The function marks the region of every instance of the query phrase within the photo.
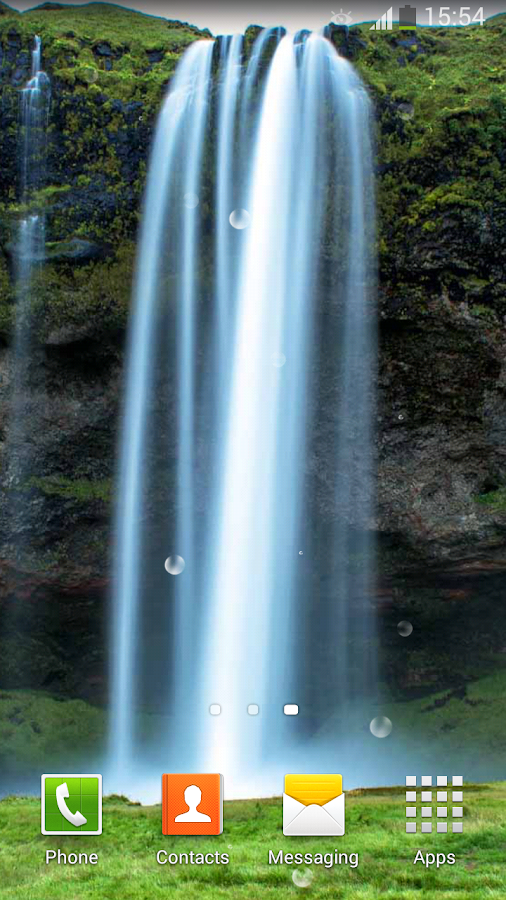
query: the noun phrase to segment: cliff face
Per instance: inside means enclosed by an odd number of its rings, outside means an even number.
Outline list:
[[[506,412],[504,357],[504,327],[506,311],[506,94],[504,90],[504,16],[479,29],[423,30],[415,36],[391,35],[385,42],[376,34],[359,56],[358,65],[372,85],[378,108],[381,357],[380,374],[380,531],[399,533],[418,553],[435,561],[503,557]]]
[[[194,28],[101,5],[66,10],[53,4],[23,16],[0,8],[0,332],[0,406],[3,474],[0,516],[3,639],[0,644],[0,664],[4,686],[32,685],[102,698],[106,598],[108,594],[110,520],[125,329],[129,305],[139,211],[154,123],[163,93],[181,55],[191,41],[208,36]],[[43,38],[43,67],[50,77],[52,94],[47,143],[47,185],[35,199],[46,212],[48,261],[35,277],[32,294],[32,358],[22,412],[29,426],[16,436],[11,429],[14,306],[13,249],[19,216],[20,89],[29,79],[34,34]],[[21,461],[22,484],[8,472],[13,455]]]
[[[194,28],[101,5],[65,9],[53,4],[22,16],[0,6],[0,406],[3,467],[0,519],[1,595],[4,635],[0,645],[0,667],[5,685],[25,684],[97,699],[104,697],[104,657],[112,488],[115,466],[124,343],[140,205],[154,123],[164,90],[186,45],[209,35]],[[378,163],[380,349],[378,435],[379,475],[377,524],[385,617],[397,621],[423,606],[431,629],[440,626],[443,639],[450,609],[478,628],[480,658],[486,660],[506,641],[494,621],[501,590],[493,579],[506,568],[506,388],[504,323],[506,319],[506,102],[503,51],[506,21],[503,16],[482,28],[429,31],[414,36],[332,28],[331,39],[356,64],[369,88],[376,112]],[[33,34],[43,37],[43,63],[52,83],[47,182],[37,199],[47,214],[48,259],[33,289],[34,351],[25,414],[30,423],[29,451],[9,434],[12,368],[13,272],[12,246],[19,214],[19,89],[28,80]],[[446,684],[454,662],[443,648],[430,655],[422,638],[419,657],[401,674],[392,661],[392,680],[401,685]],[[30,474],[21,485],[9,482],[5,447],[12,453],[29,455]],[[26,510],[30,534],[20,536],[9,512],[13,499]],[[21,566],[15,557],[20,537],[27,549]],[[487,601],[477,617],[484,576]],[[32,623],[20,636],[19,622]],[[430,589],[424,576],[431,567]]]

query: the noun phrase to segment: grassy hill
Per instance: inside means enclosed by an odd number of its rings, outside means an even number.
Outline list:
[[[468,773],[472,767],[475,779],[501,777],[506,750],[504,723],[506,715],[506,670],[498,670],[467,685],[465,691],[449,689],[409,700],[385,702],[380,709],[393,723],[392,736],[377,749],[403,756],[410,754],[412,748],[422,748],[429,768],[437,763],[433,755],[437,751],[439,760],[460,762],[462,770]],[[98,756],[104,751],[107,732],[106,711],[81,700],[64,698],[40,691],[0,691],[0,787],[11,785],[28,773],[61,770],[61,765],[81,767],[83,757]],[[340,714],[336,712],[335,721],[330,718],[320,733],[321,740],[332,740],[340,734]],[[158,733],[160,724],[157,716],[145,714],[142,718],[142,734]],[[362,731],[357,726],[357,732],[366,743],[372,740],[366,722]],[[79,748],[79,756],[74,757],[70,748]]]
[[[68,87],[86,91],[91,83],[123,99],[144,99],[147,94],[155,92],[158,100],[161,87],[170,77],[182,52],[193,40],[211,37],[210,33],[181,22],[159,18],[110,4],[92,3],[81,6],[43,5],[20,15],[4,5],[0,19],[0,44],[5,35],[17,35],[24,47],[30,44],[35,33],[43,37],[44,56],[52,77],[59,80]]]
[[[286,838],[281,832],[281,799],[225,802],[224,834],[210,838],[167,838],[161,834],[161,808],[131,805],[116,796],[104,800],[103,834],[95,838],[44,837],[40,833],[40,804],[38,799],[12,798],[0,802],[0,894],[6,900],[85,900],[95,898],[138,900],[164,898],[246,900],[281,900],[305,891],[315,900],[376,900],[380,895],[388,900],[415,900],[423,889],[424,900],[496,900],[506,894],[506,869],[504,861],[506,783],[464,787],[464,830],[462,834],[409,835],[405,833],[405,787],[348,793],[346,835],[340,838]],[[267,864],[269,851],[289,853],[359,853],[357,868],[341,864],[328,869],[323,865],[304,866]],[[170,852],[228,853],[229,865],[158,865],[155,854],[162,848]],[[59,847],[64,853],[78,852],[99,853],[97,866],[45,864],[45,850]],[[413,861],[419,849],[425,854],[456,854],[455,865],[428,866]]]

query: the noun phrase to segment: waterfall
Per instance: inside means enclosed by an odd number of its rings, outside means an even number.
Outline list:
[[[283,36],[278,30],[259,36],[248,63],[243,63],[240,37],[194,44],[185,54],[160,114],[149,171],[130,330],[117,523],[112,630],[113,659],[110,773],[119,790],[139,776],[135,769],[140,751],[159,777],[160,766],[224,772],[229,796],[256,796],[279,789],[281,775],[299,746],[306,747],[305,770],[317,765],[318,731],[361,705],[374,708],[375,661],[373,607],[374,563],[374,395],[375,361],[374,197],[369,99],[353,67],[320,35]],[[283,715],[285,703],[299,704],[297,718]]]
[[[50,85],[48,77],[41,67],[42,44],[40,37],[35,36],[31,62],[31,76],[27,84],[21,91],[21,142],[22,146],[21,167],[21,202],[28,210],[27,215],[21,219],[17,246],[18,266],[17,280],[18,288],[18,312],[23,316],[25,311],[23,307],[28,299],[27,293],[34,267],[39,265],[43,262],[45,250],[45,216],[40,202],[35,193],[44,186],[46,174],[46,149],[50,94]]]
[[[32,306],[34,281],[45,257],[45,217],[42,203],[37,193],[44,185],[46,177],[46,150],[50,95],[50,81],[41,67],[42,44],[40,38],[35,36],[31,59],[31,77],[21,92],[20,124],[21,128],[20,195],[23,212],[14,246],[14,261],[16,308],[14,329],[11,416],[9,435],[9,484],[14,493],[11,503],[12,509],[13,533],[18,535],[16,550],[18,554],[26,549],[23,535],[30,530],[31,522],[24,509],[24,496],[16,493],[30,473],[30,451],[29,432],[30,414],[28,397],[30,374],[34,356],[32,345],[33,323]]]
[[[127,360],[127,381],[120,468],[119,500],[116,519],[116,543],[114,581],[111,746],[115,764],[120,772],[127,771],[135,755],[134,710],[139,698],[139,661],[137,646],[143,592],[142,559],[147,537],[143,532],[149,417],[155,383],[153,355],[166,280],[179,252],[181,261],[177,273],[176,299],[179,311],[177,353],[180,376],[179,424],[181,447],[179,473],[184,503],[177,535],[187,540],[187,520],[194,517],[191,476],[193,455],[193,383],[195,304],[199,220],[198,212],[203,136],[207,113],[207,95],[213,46],[211,42],[199,42],[190,47],[180,64],[170,92],[161,111],[151,158],[134,293],[134,306]],[[187,684],[184,675],[175,674],[178,696]],[[190,605],[188,615],[196,601],[183,587],[183,595]],[[186,637],[182,633],[178,659],[186,648]],[[166,653],[172,652],[174,642],[167,640]],[[171,228],[166,242],[166,227],[169,220]]]
[[[234,153],[238,95],[240,90],[242,36],[235,35],[222,40],[220,66],[221,84],[219,88],[217,153],[217,170],[220,174],[216,181],[216,294],[218,305],[218,335],[217,350],[220,357],[225,353],[229,358],[228,328],[232,312],[232,297],[235,275],[233,230],[230,225],[229,217],[237,205],[237,198],[234,194],[237,182],[237,160]]]

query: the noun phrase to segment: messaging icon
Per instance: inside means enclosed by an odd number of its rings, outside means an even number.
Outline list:
[[[291,774],[285,776],[285,790],[283,796],[283,833],[288,836],[292,835],[303,836],[342,836],[345,832],[345,796],[342,789],[342,776],[335,774]]]

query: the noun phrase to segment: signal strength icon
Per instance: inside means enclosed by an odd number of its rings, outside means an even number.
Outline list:
[[[393,7],[390,7],[388,11],[381,16],[370,28],[370,30],[393,30]]]

